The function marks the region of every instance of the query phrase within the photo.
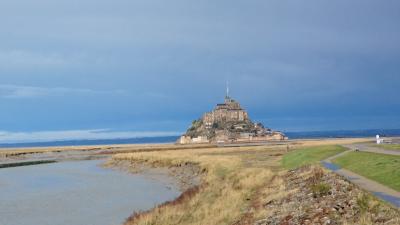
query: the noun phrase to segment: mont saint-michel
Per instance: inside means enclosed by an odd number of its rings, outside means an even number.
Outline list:
[[[205,113],[202,118],[193,121],[192,124],[185,134],[180,137],[177,141],[177,143],[182,144],[205,143],[226,143],[249,142],[255,142],[287,140],[287,137],[282,132],[276,131],[266,127],[261,123],[255,123],[250,119],[246,110],[241,107],[240,103],[229,96],[229,92],[228,90],[224,100],[224,103],[218,104],[213,111]]]

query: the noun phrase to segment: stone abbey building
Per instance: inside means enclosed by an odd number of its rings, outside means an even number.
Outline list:
[[[203,121],[207,127],[211,126],[215,123],[237,122],[240,123],[245,121],[249,119],[246,111],[242,109],[239,103],[227,96],[224,103],[222,104],[217,104],[216,108],[211,112],[205,113],[203,117]]]
[[[205,113],[202,118],[193,121],[191,126],[184,135],[183,135],[178,139],[177,143],[181,144],[204,143],[218,143],[259,142],[276,140],[283,140],[287,139],[283,133],[266,128],[260,123],[253,123],[250,119],[247,112],[241,107],[239,103],[230,97],[229,98],[228,91],[224,103],[218,104],[213,111]]]

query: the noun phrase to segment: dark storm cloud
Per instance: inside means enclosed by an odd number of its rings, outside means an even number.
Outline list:
[[[87,0],[83,1],[49,0],[27,1],[17,0],[0,2],[0,84],[4,87],[29,87],[34,90],[92,90],[92,94],[77,91],[54,96],[38,95],[33,98],[0,98],[0,130],[93,129],[107,128],[137,130],[184,130],[188,122],[223,99],[226,80],[230,82],[233,97],[237,98],[249,110],[252,117],[283,129],[292,129],[292,122],[280,123],[271,121],[292,121],[317,118],[320,129],[331,129],[336,120],[356,121],[351,125],[355,128],[367,128],[378,125],[381,117],[382,127],[395,127],[400,110],[398,95],[400,60],[400,18],[398,1],[344,1],[173,1]],[[347,119],[347,118],[379,118],[368,124],[368,120]],[[117,92],[124,94],[102,94]]]

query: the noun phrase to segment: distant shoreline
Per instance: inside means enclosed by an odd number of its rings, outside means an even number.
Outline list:
[[[21,148],[44,147],[53,147],[76,146],[89,146],[108,145],[131,144],[163,144],[174,143],[180,136],[165,136],[161,137],[144,137],[138,138],[116,139],[109,139],[87,140],[74,140],[56,141],[40,142],[18,143],[6,143],[0,144],[0,150],[7,148]],[[355,130],[321,131],[308,131],[284,132],[291,140],[305,139],[328,138],[370,138],[375,137],[375,135],[379,134],[383,137],[387,136],[398,137],[400,136],[400,129],[370,129],[366,130]]]
[[[109,139],[87,140],[72,140],[58,141],[38,142],[16,143],[8,143],[0,144],[0,150],[6,148],[20,148],[43,147],[54,147],[77,146],[86,146],[109,145],[132,144],[159,144],[174,143],[178,138],[178,136],[165,136],[163,137],[146,137],[140,138],[118,139]]]

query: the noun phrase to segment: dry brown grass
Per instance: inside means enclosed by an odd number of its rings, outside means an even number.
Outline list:
[[[170,143],[172,144],[133,144],[111,145],[103,145],[81,146],[71,146],[49,147],[41,147],[19,148],[0,148],[0,157],[22,156],[22,155],[43,153],[56,152],[81,151],[87,151],[91,152],[98,151],[104,154],[111,154],[127,152],[159,151],[174,150],[189,149],[198,148],[196,149],[215,147],[215,145],[208,144],[194,145],[177,145]]]
[[[311,146],[332,145],[341,145],[348,144],[361,143],[374,141],[376,139],[370,138],[327,138],[325,139],[306,139],[294,140],[293,139],[292,144],[299,147],[302,146],[306,146],[304,147]]]
[[[201,167],[205,172],[202,178],[202,184],[196,192],[191,191],[190,198],[186,198],[186,193],[179,201],[175,201],[169,204],[164,204],[149,212],[135,215],[127,220],[126,224],[172,224],[205,224],[209,225],[216,224],[248,224],[252,222],[257,215],[257,211],[262,209],[257,205],[262,187],[273,181],[274,174],[278,165],[282,150],[276,149],[269,147],[242,147],[240,148],[216,148],[193,150],[129,153],[115,155],[112,160],[129,160],[138,163],[144,163],[155,166],[175,166],[187,163],[194,163]]]

